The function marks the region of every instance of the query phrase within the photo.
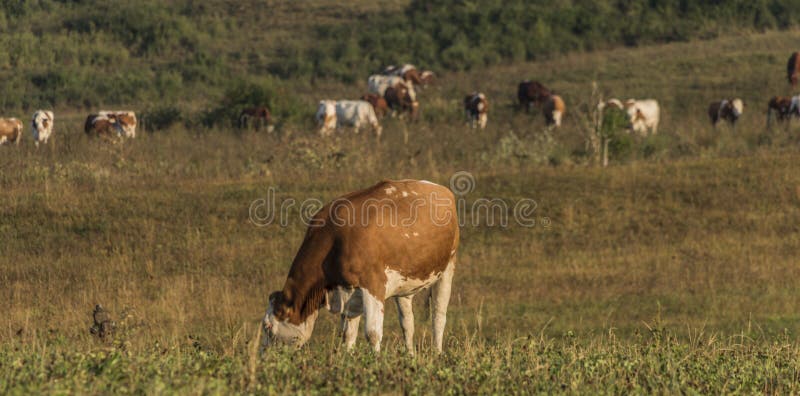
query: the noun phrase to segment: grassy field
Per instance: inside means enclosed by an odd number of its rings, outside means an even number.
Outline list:
[[[55,140],[37,152],[29,140],[0,152],[0,393],[59,392],[100,393],[286,393],[551,393],[728,393],[797,393],[800,382],[799,319],[800,253],[800,147],[796,128],[765,130],[764,108],[769,96],[789,93],[783,77],[783,64],[800,32],[728,36],[717,40],[567,55],[545,62],[512,64],[463,73],[442,74],[438,84],[422,92],[423,119],[413,125],[389,118],[381,142],[368,134],[343,133],[329,140],[316,137],[310,118],[319,97],[356,97],[366,84],[287,82],[288,91],[309,110],[306,119],[281,125],[275,133],[183,127],[142,135],[124,144],[110,145],[88,140],[81,131],[81,113],[75,108],[58,109]],[[385,349],[378,357],[367,351],[362,339],[353,354],[339,350],[333,315],[323,314],[309,346],[301,350],[273,350],[258,358],[255,347],[269,292],[281,287],[304,230],[295,207],[286,226],[256,226],[249,218],[250,205],[274,188],[279,200],[329,199],[387,178],[422,178],[446,184],[457,171],[470,171],[476,186],[464,199],[535,200],[537,226],[464,225],[443,356],[432,356],[425,305],[417,300],[418,357],[405,357],[395,311],[387,310]],[[593,80],[605,97],[655,97],[663,104],[664,122],[659,135],[616,147],[609,168],[591,166],[583,145]],[[514,113],[512,106],[516,82],[535,76],[564,95],[570,108],[564,128],[545,135],[542,117]],[[745,116],[735,133],[725,126],[713,131],[704,114],[709,101],[734,94],[746,99]],[[458,102],[472,89],[485,90],[493,104],[487,131],[466,129]],[[89,334],[92,308],[103,303],[117,322],[117,332],[105,343]]]

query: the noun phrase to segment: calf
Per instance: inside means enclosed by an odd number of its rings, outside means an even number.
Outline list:
[[[379,119],[384,117],[389,109],[387,102],[384,97],[374,94],[368,93],[361,96],[361,100],[369,102],[372,105],[376,115]]]
[[[250,124],[252,122],[257,130],[260,129],[261,125],[268,125],[271,119],[271,115],[269,109],[264,106],[257,106],[253,107],[249,107],[242,110],[239,117],[239,128],[247,128]]]
[[[467,118],[472,128],[476,128],[476,125],[483,129],[485,128],[488,120],[487,111],[488,113],[488,102],[484,93],[474,92],[471,94],[466,96],[464,100],[464,107]]]
[[[717,101],[710,104],[708,109],[708,113],[712,126],[716,127],[717,123],[721,120],[725,120],[735,127],[736,123],[742,114],[744,105],[742,100],[738,98],[726,99],[721,101]]]

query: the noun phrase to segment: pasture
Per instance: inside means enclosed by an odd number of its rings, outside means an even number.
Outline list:
[[[318,138],[311,119],[319,98],[355,98],[365,91],[365,81],[349,84],[331,80],[282,82],[279,93],[292,96],[309,116],[283,123],[273,134],[183,123],[116,145],[87,140],[81,129],[82,114],[72,107],[56,108],[56,128],[50,144],[35,150],[26,127],[26,142],[0,150],[0,331],[0,393],[56,392],[107,393],[289,393],[551,393],[690,392],[797,393],[800,382],[799,318],[800,184],[798,127],[765,129],[766,100],[773,95],[790,94],[784,75],[785,60],[800,36],[799,32],[730,35],[716,40],[572,54],[537,63],[516,63],[441,75],[437,85],[419,93],[423,117],[415,124],[386,118],[382,141],[344,131],[329,139]],[[268,293],[281,287],[304,232],[299,205],[287,212],[288,224],[258,226],[250,220],[251,204],[274,191],[278,201],[327,200],[386,178],[421,178],[445,184],[459,170],[471,173],[475,185],[463,199],[535,200],[534,227],[524,227],[512,221],[505,227],[480,222],[464,225],[442,357],[430,353],[430,326],[423,300],[416,301],[418,357],[405,357],[395,311],[388,308],[383,353],[375,357],[362,338],[352,355],[339,349],[335,316],[323,312],[311,342],[303,350],[276,349],[259,358],[255,349]],[[604,97],[656,97],[665,109],[659,135],[645,139],[619,138],[608,168],[593,167],[584,146],[593,80]],[[531,117],[512,110],[516,83],[526,77],[545,82],[565,98],[568,112],[562,128],[545,135],[541,113]],[[725,126],[712,131],[705,112],[708,103],[730,95],[745,99],[745,113],[735,133]],[[486,131],[466,129],[460,101],[471,90],[485,91],[492,106]],[[89,333],[91,310],[100,302],[118,323],[112,338],[102,342]]]

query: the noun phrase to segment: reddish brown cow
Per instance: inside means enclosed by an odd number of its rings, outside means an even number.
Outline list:
[[[773,112],[777,114],[777,121],[782,122],[789,120],[792,114],[798,115],[798,109],[795,103],[796,99],[791,97],[776,96],[770,99],[768,103],[767,120],[767,126],[770,127]]]
[[[324,308],[341,315],[344,342],[347,348],[352,348],[356,340],[360,317],[364,316],[366,337],[375,351],[379,351],[383,333],[384,301],[392,297],[397,306],[406,346],[410,353],[414,351],[413,333],[414,329],[412,297],[430,286],[433,345],[437,351],[442,351],[444,330],[459,242],[459,230],[455,197],[448,188],[427,181],[407,180],[386,180],[366,189],[337,198],[318,211],[311,220],[302,244],[293,261],[283,288],[271,294],[263,325],[265,347],[276,340],[301,346],[310,338],[319,312]]]
[[[270,112],[268,108],[264,106],[257,106],[253,107],[244,108],[240,114],[239,121],[239,128],[247,128],[252,119],[256,129],[260,128],[262,124],[267,125],[271,120],[271,116]]]
[[[403,83],[399,83],[394,86],[387,88],[384,95],[384,98],[389,108],[394,112],[398,112],[401,114],[405,112],[409,113],[411,119],[415,119],[417,115],[419,105],[417,101],[413,100],[407,87]]]
[[[107,140],[110,140],[124,136],[125,134],[123,123],[119,120],[115,114],[90,114],[86,119],[84,126],[85,133],[90,137],[97,136]]]
[[[362,95],[361,100],[367,101],[372,105],[376,115],[379,118],[383,118],[389,109],[387,102],[384,97],[382,97],[376,94],[367,93],[367,94]]]
[[[794,52],[790,57],[787,63],[787,79],[794,89],[797,87],[798,79],[798,72],[800,72],[800,52]]]
[[[518,84],[518,94],[519,106],[527,112],[529,112],[532,105],[538,105],[544,102],[553,92],[538,81],[524,81]]]
[[[0,145],[12,142],[18,145],[22,139],[23,124],[19,119],[15,118],[0,118]]]

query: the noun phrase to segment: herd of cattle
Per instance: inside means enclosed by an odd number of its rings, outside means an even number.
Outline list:
[[[428,70],[418,70],[414,65],[406,64],[400,66],[389,66],[381,73],[372,75],[367,79],[368,92],[356,100],[320,100],[315,117],[321,136],[330,136],[337,128],[352,127],[357,131],[368,125],[379,137],[383,131],[379,121],[387,115],[416,119],[419,113],[418,91],[434,81],[435,74]],[[561,126],[566,107],[563,98],[538,81],[527,81],[519,82],[517,93],[519,109],[529,112],[538,107],[542,113],[548,128],[556,128]],[[621,109],[627,118],[629,131],[643,135],[657,133],[660,117],[660,104],[654,99],[635,100],[610,99],[597,104],[597,110],[602,112],[609,108]],[[135,137],[137,121],[133,111],[100,111],[88,116],[84,125],[85,134],[107,139]],[[488,120],[489,102],[485,93],[474,91],[463,99],[463,107],[469,125],[473,128],[486,128]],[[767,108],[767,127],[771,124],[773,117],[782,123],[800,115],[800,95],[794,96],[775,96],[769,100]],[[734,126],[743,113],[745,103],[739,98],[727,98],[710,104],[708,110],[709,119],[714,126],[722,120]],[[52,111],[36,110],[31,123],[33,139],[36,145],[47,142],[53,131],[54,115]],[[265,106],[248,107],[240,113],[239,127],[270,125],[271,121],[270,110]],[[18,118],[0,118],[0,145],[20,142],[23,134],[23,124]],[[787,66],[787,78],[792,87],[796,87],[800,76],[800,52],[795,52],[790,57]]]

